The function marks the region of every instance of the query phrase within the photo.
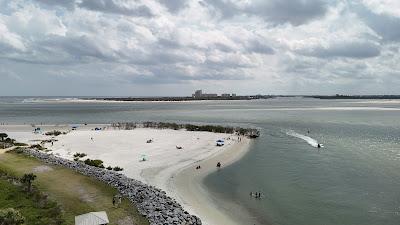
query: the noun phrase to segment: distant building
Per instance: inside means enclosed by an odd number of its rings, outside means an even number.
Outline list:
[[[232,93],[231,97],[232,95],[232,97],[236,97],[236,94]]]
[[[225,97],[226,98],[232,96],[229,94],[223,93],[225,94],[221,94],[221,97]]]
[[[203,90],[196,90],[194,94],[193,93],[192,97],[197,98],[201,98],[203,94],[202,91]]]
[[[196,90],[194,94],[192,94],[192,97],[195,98],[214,98],[219,96],[217,94],[213,94],[203,93],[202,90]]]
[[[202,97],[209,98],[218,97],[218,94],[208,94],[204,93],[206,94],[202,94]]]

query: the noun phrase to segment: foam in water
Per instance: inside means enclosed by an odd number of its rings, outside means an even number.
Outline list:
[[[22,100],[23,103],[41,103],[62,102],[77,102],[81,100],[82,99],[76,98],[67,97],[63,98],[27,98]]]
[[[301,139],[305,141],[313,147],[317,148],[318,146],[318,141],[308,136],[301,134],[298,133],[292,130],[290,130],[286,132],[287,135],[295,137]],[[324,147],[321,143],[320,146],[321,148]]]

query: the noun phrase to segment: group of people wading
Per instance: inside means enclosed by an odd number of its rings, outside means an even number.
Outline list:
[[[216,165],[217,168],[220,169],[222,165],[221,162],[218,162]],[[196,170],[201,169],[201,167],[199,164],[197,167],[196,165]]]
[[[265,196],[260,192],[250,192],[250,196],[256,198],[256,199],[260,199]]]

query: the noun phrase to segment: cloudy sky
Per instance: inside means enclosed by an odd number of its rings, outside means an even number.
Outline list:
[[[244,94],[400,94],[400,1],[396,0],[30,0],[0,0],[0,95],[123,95],[134,96],[169,95],[189,95],[196,89],[200,88],[208,92],[233,92]]]

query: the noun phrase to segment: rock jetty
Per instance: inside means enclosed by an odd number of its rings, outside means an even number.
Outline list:
[[[182,208],[182,206],[169,196],[167,196],[165,192],[155,187],[147,185],[137,180],[129,178],[124,175],[117,172],[107,170],[87,165],[79,161],[73,161],[65,159],[49,154],[44,153],[33,149],[25,148],[17,150],[21,153],[31,156],[49,164],[66,167],[87,176],[89,176],[106,183],[116,188],[120,193],[122,195],[128,198],[137,208],[139,212],[148,219],[151,225],[201,225],[202,223],[198,217],[190,214]]]

